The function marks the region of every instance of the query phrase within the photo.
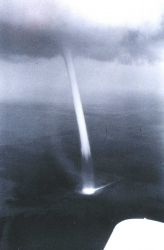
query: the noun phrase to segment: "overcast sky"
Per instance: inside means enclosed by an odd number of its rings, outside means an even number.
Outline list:
[[[164,0],[142,0],[135,1],[125,0],[121,1],[117,0],[103,0],[99,1],[87,0],[80,0],[76,2],[72,0],[31,0],[27,1],[23,0],[0,0],[0,101],[39,101],[47,102],[71,100],[71,92],[62,56],[62,46],[69,47],[73,54],[78,80],[82,95],[84,100],[95,100],[109,98],[110,93],[115,93],[119,94],[123,93],[132,92],[147,93],[162,92],[164,76],[163,72],[164,30]],[[90,98],[91,94],[94,98]]]

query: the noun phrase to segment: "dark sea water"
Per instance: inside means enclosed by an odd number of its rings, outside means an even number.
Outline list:
[[[9,250],[66,250],[102,250],[114,227],[119,221],[129,218],[150,218],[155,220],[164,221],[164,102],[154,97],[141,96],[125,98],[118,102],[112,101],[104,105],[84,105],[85,112],[92,152],[96,185],[112,184],[101,191],[92,196],[84,196],[78,192],[81,182],[81,161],[78,131],[74,111],[72,105],[55,104],[57,105],[39,104],[1,103],[0,108],[0,218],[1,250]]]

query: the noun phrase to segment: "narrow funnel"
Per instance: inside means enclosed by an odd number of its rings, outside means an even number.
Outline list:
[[[73,60],[71,53],[67,48],[63,48],[63,53],[69,79],[71,86],[72,91],[73,101],[76,117],[78,128],[80,140],[81,149],[82,161],[82,189],[87,188],[94,188],[94,180],[93,171],[92,158],[90,145],[89,140],[86,123],[80,94],[79,89],[77,82],[75,70]]]

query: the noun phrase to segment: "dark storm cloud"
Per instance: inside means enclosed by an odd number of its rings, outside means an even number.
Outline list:
[[[128,63],[134,60],[140,61],[144,60],[153,61],[157,56],[155,52],[155,47],[158,46],[158,37],[156,38],[152,35],[146,36],[148,35],[144,34],[137,30],[127,30],[115,29],[117,30],[99,31],[95,30],[95,32],[91,32],[89,37],[84,36],[80,39],[76,37],[74,40],[70,41],[70,44],[73,44],[73,49],[78,53],[101,60],[113,61],[114,60],[119,61],[123,63]],[[99,33],[97,36],[97,31]]]
[[[35,57],[52,57],[59,53],[57,38],[59,36],[51,34],[47,31],[37,31],[35,28],[34,30],[30,29],[24,29],[23,27],[19,26],[18,27],[11,24],[1,22],[0,25],[0,52],[2,56],[21,55],[25,55]]]
[[[95,27],[85,29],[78,32],[72,31],[65,36],[63,40],[68,42],[70,46],[77,54],[81,54],[86,56],[100,60],[112,61],[115,60],[119,61],[123,63],[128,63],[134,61],[153,61],[158,58],[158,49],[163,46],[164,38],[164,30],[162,22],[158,30],[159,31],[148,32],[141,30],[137,29],[117,28],[110,28],[102,29]]]
[[[10,58],[14,56],[18,56],[41,57],[50,58],[62,53],[62,46],[64,45],[70,47],[75,54],[81,55],[99,60],[113,61],[114,60],[124,63],[129,63],[133,61],[153,61],[158,58],[158,49],[164,40],[164,35],[163,22],[157,32],[147,32],[135,29],[119,28],[103,28],[85,25],[80,21],[77,26],[72,22],[64,22],[58,23],[55,28],[44,28],[35,26],[19,25],[13,22],[0,19],[0,56],[4,58]]]

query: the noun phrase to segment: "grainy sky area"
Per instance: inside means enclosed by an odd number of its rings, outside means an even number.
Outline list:
[[[117,97],[125,94],[164,94],[163,86],[164,76],[164,0],[142,0],[134,1],[126,0],[122,1],[116,0],[86,1],[60,0],[31,0],[27,1],[23,0],[0,0],[0,101],[51,102],[71,102],[71,91],[62,55],[62,50],[63,46],[68,47],[72,52],[74,59],[77,76],[83,100],[90,103],[105,102],[111,97]]]

